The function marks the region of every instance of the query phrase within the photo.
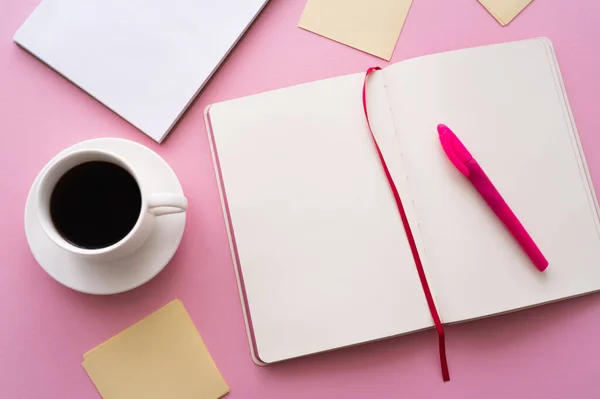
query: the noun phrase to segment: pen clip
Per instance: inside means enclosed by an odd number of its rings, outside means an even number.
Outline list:
[[[452,131],[446,126],[440,123],[437,128],[439,134],[439,138],[443,149],[449,159],[452,163],[465,177],[469,177],[469,170],[465,164],[472,159],[472,156]]]

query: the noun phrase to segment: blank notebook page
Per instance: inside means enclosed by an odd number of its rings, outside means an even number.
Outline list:
[[[551,44],[545,38],[434,55],[406,61],[387,68],[384,73],[400,147],[419,224],[415,227],[422,238],[421,251],[443,321],[450,322],[475,318],[543,303],[600,289],[600,241],[598,231],[598,212]],[[440,122],[448,125],[472,153],[551,263],[543,274],[538,271],[468,181],[450,163],[441,149],[436,128]]]
[[[364,118],[360,96],[364,74],[360,73],[270,92],[214,105],[208,110],[234,233],[260,360],[267,363],[383,338],[429,327],[432,323],[398,211],[379,161]],[[395,139],[380,73],[370,81],[369,96],[373,122],[383,143]]]

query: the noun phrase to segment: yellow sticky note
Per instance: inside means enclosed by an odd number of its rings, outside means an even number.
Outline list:
[[[299,23],[299,27],[384,59],[389,62],[413,0],[308,0]]]
[[[498,22],[503,26],[505,26],[513,20],[524,8],[530,4],[534,0],[478,0]]]
[[[191,319],[180,301],[174,300],[157,311],[90,351],[84,354],[83,366],[104,399],[131,399],[135,398],[152,399],[176,398],[181,399],[217,399],[229,392],[229,388],[218,370]]]

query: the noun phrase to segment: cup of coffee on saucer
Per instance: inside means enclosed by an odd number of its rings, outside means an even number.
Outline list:
[[[142,284],[158,273],[168,262],[179,244],[184,224],[188,203],[173,172],[164,160],[147,148],[127,140],[111,139],[96,139],[76,145],[55,157],[40,173],[31,189],[26,208],[26,231],[29,243],[36,260],[56,280],[74,289],[85,292],[103,294],[121,292]],[[165,237],[168,233],[178,236],[176,242]]]
[[[53,163],[44,173],[37,188],[36,199],[37,214],[41,225],[47,236],[57,245],[65,250],[77,255],[100,261],[109,261],[127,256],[138,249],[145,241],[153,229],[155,217],[176,213],[185,212],[187,208],[187,200],[182,194],[144,192],[138,181],[134,168],[122,158],[109,152],[97,150],[79,150],[65,155]]]

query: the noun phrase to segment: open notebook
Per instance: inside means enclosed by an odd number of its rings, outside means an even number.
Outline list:
[[[551,43],[546,39],[536,39],[425,56],[397,63],[371,75],[367,86],[368,109],[372,127],[403,201],[434,298],[443,323],[454,323],[511,311],[600,290],[600,225],[595,197]],[[398,211],[369,133],[362,108],[361,93],[364,76],[363,72],[214,104],[206,109],[207,123],[254,360],[258,363],[268,363],[431,328],[433,324]],[[449,162],[440,146],[436,127],[440,122],[452,128],[477,159],[550,262],[547,271],[539,272],[470,184]]]

